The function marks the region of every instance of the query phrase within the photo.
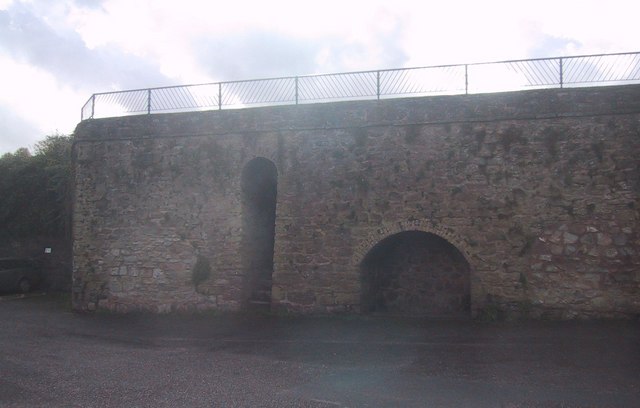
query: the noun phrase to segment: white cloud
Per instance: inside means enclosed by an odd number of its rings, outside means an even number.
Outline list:
[[[88,96],[76,92],[58,82],[52,74],[27,64],[16,62],[9,58],[0,56],[0,64],[3,74],[0,78],[0,89],[4,89],[0,96],[0,105],[9,106],[14,113],[19,117],[29,121],[42,134],[26,136],[30,143],[49,134],[59,131],[63,133],[70,133],[80,119],[80,108]]]
[[[3,123],[0,136],[0,156],[8,152],[13,152],[19,148],[24,147],[31,148],[37,140],[40,140],[41,131],[34,126],[29,120],[16,114],[10,107],[4,106],[0,102],[0,123]]]
[[[201,79],[203,72],[191,56],[201,50],[210,48],[211,42],[238,42],[236,38],[245,36],[249,33],[269,33],[272,38],[290,37],[292,41],[300,43],[307,41],[312,45],[318,42],[328,41],[341,47],[355,46],[372,50],[371,55],[357,57],[357,64],[348,60],[341,69],[366,69],[380,63],[380,40],[397,29],[402,23],[393,9],[386,2],[368,1],[308,3],[296,1],[251,2],[243,1],[229,2],[187,1],[176,7],[173,1],[146,1],[110,0],[104,2],[101,9],[76,9],[68,16],[89,49],[112,45],[135,55],[153,59],[158,62],[166,74],[183,79],[191,75]],[[255,50],[260,52],[266,50],[262,47]],[[113,28],[117,20],[117,29]]]

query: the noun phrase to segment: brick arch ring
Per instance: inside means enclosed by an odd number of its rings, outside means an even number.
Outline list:
[[[383,223],[378,227],[372,229],[354,248],[352,258],[352,265],[359,266],[363,259],[372,248],[381,241],[386,238],[401,232],[408,231],[420,231],[436,235],[446,240],[456,248],[464,257],[470,266],[473,268],[473,254],[465,240],[448,227],[434,224],[433,222],[426,220],[408,220],[410,221],[387,222]]]
[[[277,149],[271,146],[262,146],[252,150],[248,156],[241,161],[241,169],[244,169],[248,163],[255,159],[259,158],[266,159],[272,162],[275,166],[279,176],[282,170],[278,166],[278,159]]]

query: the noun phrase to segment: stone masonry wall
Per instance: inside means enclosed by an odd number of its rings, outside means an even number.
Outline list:
[[[360,265],[369,251],[382,239],[402,231],[425,231],[443,238],[456,247],[469,263],[471,314],[494,308],[510,313],[554,318],[631,316],[640,313],[640,237],[639,233],[640,151],[640,86],[547,90],[482,95],[450,96],[140,116],[83,121],[75,131],[75,172],[73,298],[76,309],[151,310],[240,309],[246,300],[241,244],[243,228],[241,176],[244,166],[257,156],[270,160],[277,169],[277,199],[271,309],[305,313],[360,312],[362,289]],[[196,288],[190,279],[197,255],[210,259],[212,276]]]

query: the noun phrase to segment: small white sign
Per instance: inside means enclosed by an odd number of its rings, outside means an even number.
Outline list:
[[[51,254],[52,252],[52,248],[48,247],[44,249],[45,254]]]

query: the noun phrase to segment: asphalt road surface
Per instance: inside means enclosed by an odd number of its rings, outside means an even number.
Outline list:
[[[498,323],[456,322],[345,317],[323,318],[300,318],[247,315],[160,316],[148,315],[74,314],[59,296],[0,296],[0,407],[467,407],[640,407],[640,322],[548,322]]]

